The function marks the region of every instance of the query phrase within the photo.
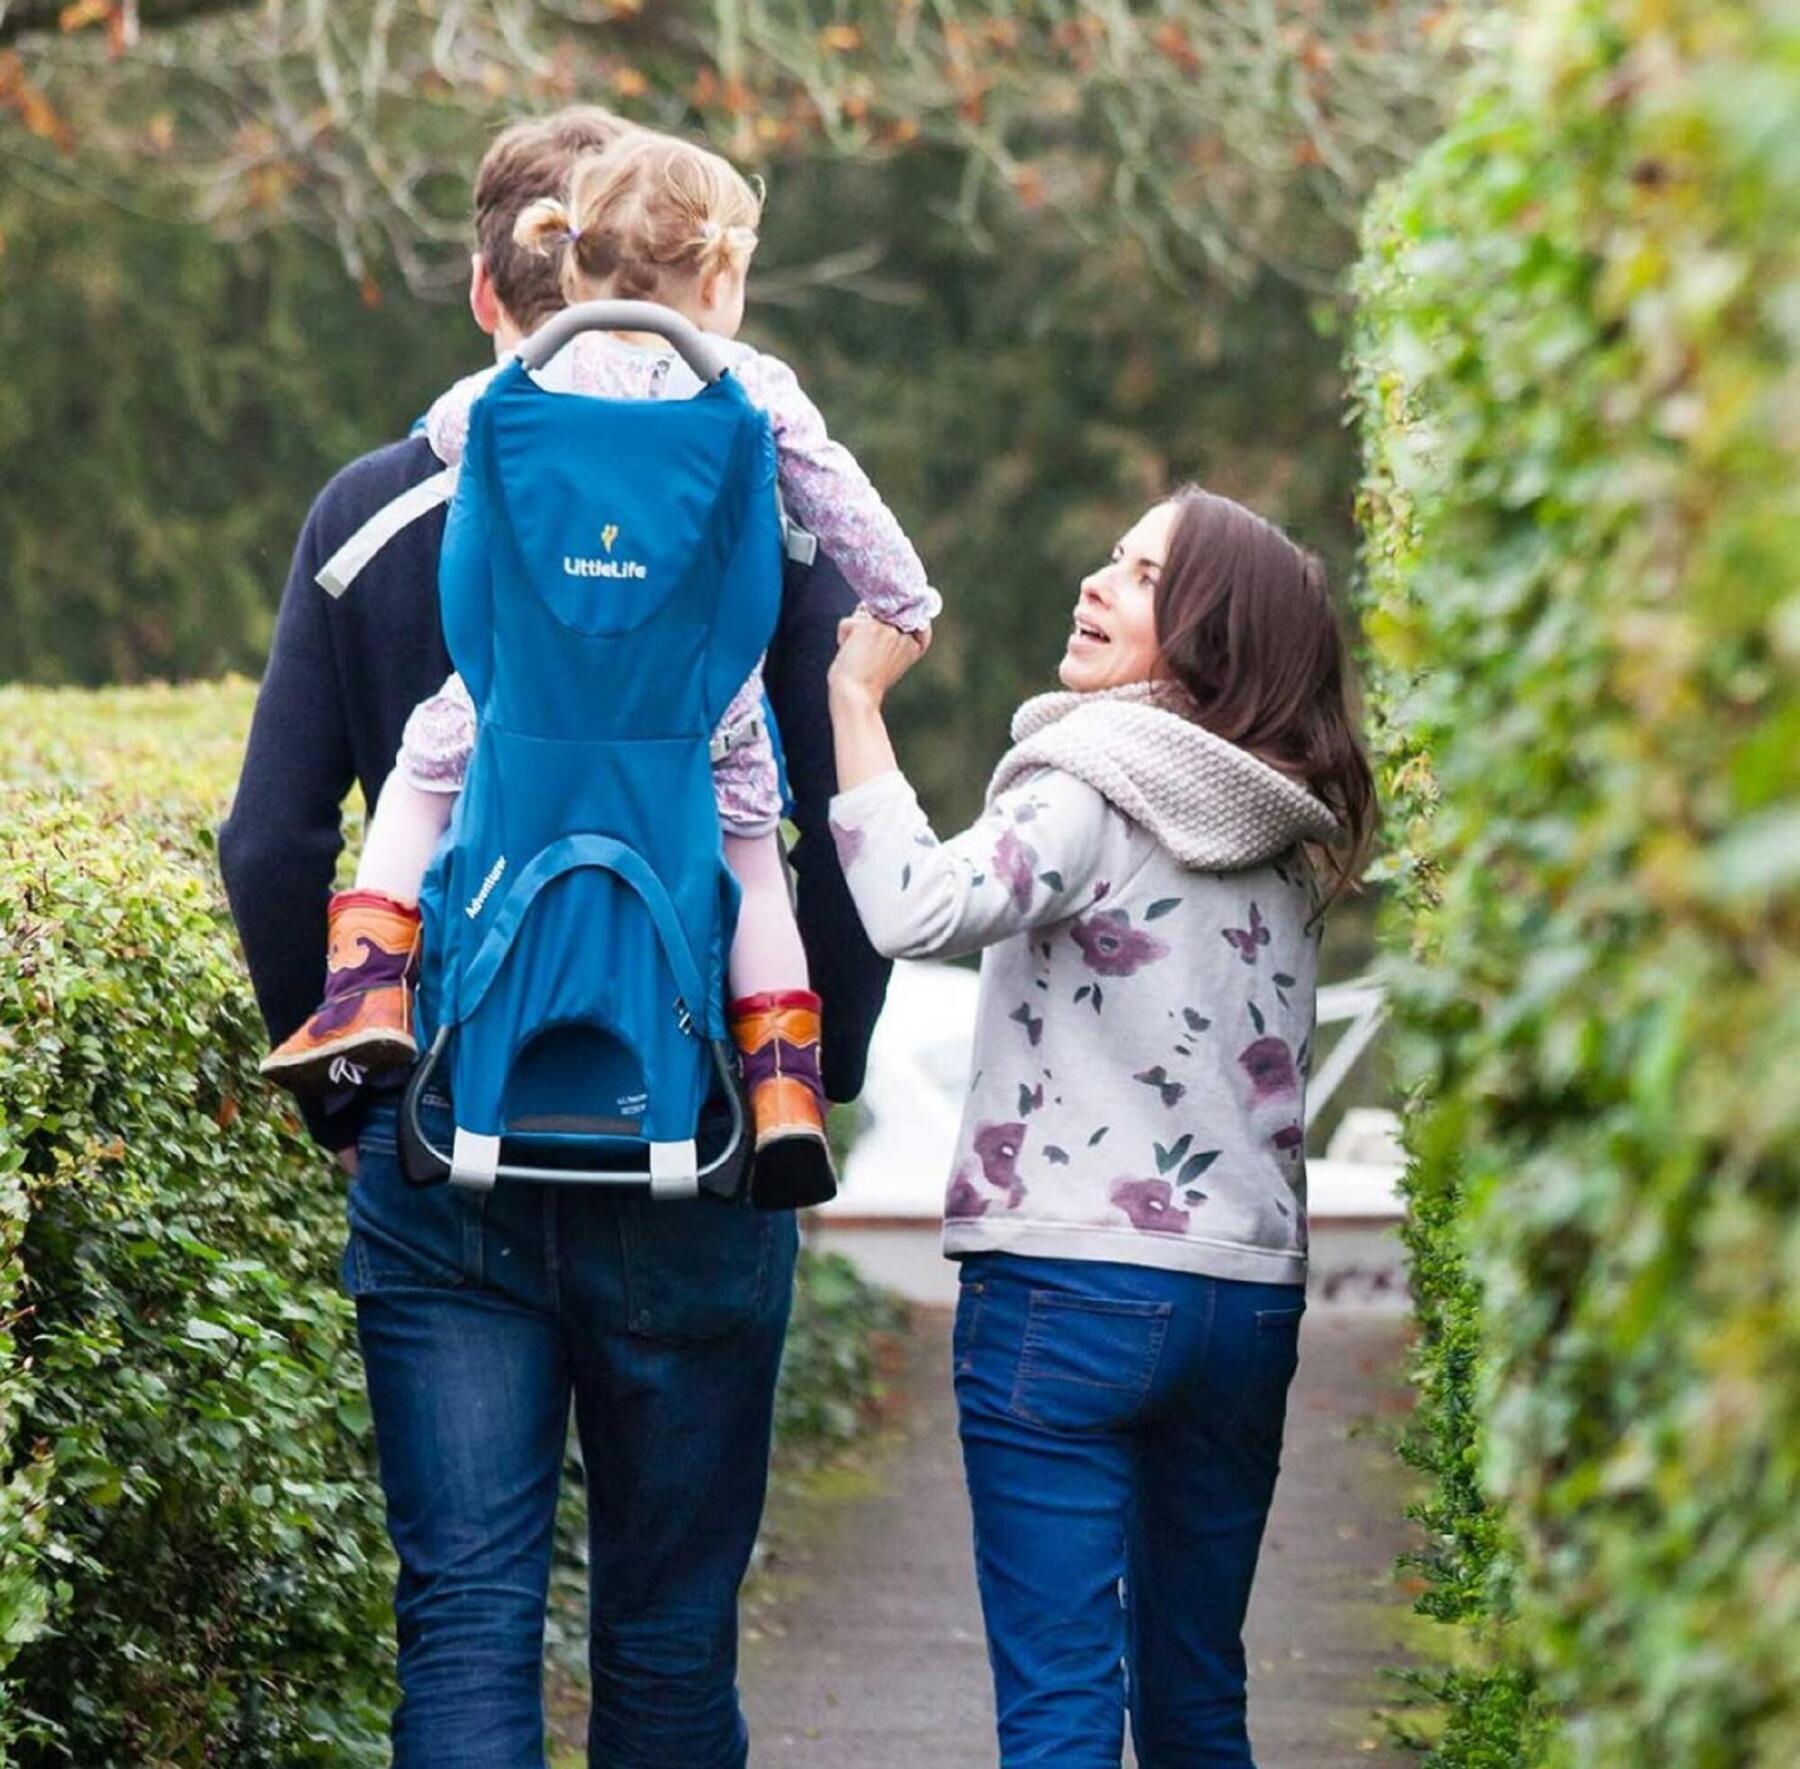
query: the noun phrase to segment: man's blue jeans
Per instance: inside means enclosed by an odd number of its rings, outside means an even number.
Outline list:
[[[736,1694],[737,1596],[764,1505],[773,1402],[797,1245],[794,1218],[710,1200],[670,1204],[612,1190],[503,1184],[486,1198],[444,1186],[417,1192],[399,1174],[392,1107],[373,1112],[361,1138],[343,1271],[356,1304],[391,1535],[400,1561],[396,1603],[402,1697],[393,1727],[395,1769],[543,1769],[542,1660],[554,1517],[572,1398],[590,1495],[592,1708],[588,1749],[593,1769],[743,1769],[748,1741]]]
[[[955,1385],[974,1522],[977,1571],[993,1668],[1002,1768],[1119,1769],[1126,1705],[1141,1769],[1253,1765],[1245,1722],[1245,1657],[1240,1635],[1276,1475],[1304,1296],[1299,1287],[1221,1280],[1124,1264],[987,1254],[964,1259],[954,1342]]]

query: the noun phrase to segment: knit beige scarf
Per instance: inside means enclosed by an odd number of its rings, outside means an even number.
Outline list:
[[[1051,692],[1026,701],[1014,715],[1011,731],[1014,747],[1002,758],[988,787],[988,802],[1033,770],[1056,769],[1084,780],[1126,816],[1146,828],[1184,866],[1193,870],[1228,870],[1260,864],[1302,843],[1330,843],[1342,833],[1333,812],[1302,786],[1244,750],[1208,732],[1179,710],[1178,692],[1163,684],[1139,683],[1092,693]]]

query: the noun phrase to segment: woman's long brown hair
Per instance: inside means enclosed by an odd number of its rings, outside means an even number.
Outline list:
[[[1153,607],[1162,665],[1192,701],[1191,713],[1203,727],[1300,781],[1338,817],[1344,837],[1318,854],[1330,881],[1327,906],[1358,882],[1367,860],[1378,816],[1373,776],[1361,741],[1349,651],[1321,561],[1289,540],[1278,528],[1233,501],[1189,484],[1172,495],[1175,515]]]

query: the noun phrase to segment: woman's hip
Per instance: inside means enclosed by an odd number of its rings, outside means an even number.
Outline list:
[[[1210,1434],[1226,1449],[1254,1452],[1278,1448],[1288,1388],[1295,1371],[1305,1289],[1113,1262],[990,1254],[963,1259],[953,1350],[953,1371],[965,1428],[985,1417],[1050,1434],[1145,1433],[1173,1426]]]

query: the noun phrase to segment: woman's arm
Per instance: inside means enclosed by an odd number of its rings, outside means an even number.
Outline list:
[[[1026,931],[1059,923],[1098,904],[1134,870],[1142,857],[1133,847],[1129,824],[1091,787],[1071,775],[1043,770],[1002,795],[968,829],[943,842],[934,835],[911,786],[897,770],[889,768],[832,801],[832,829],[849,886],[870,938],[879,951],[894,957],[961,956]]]
[[[1067,774],[1044,771],[999,797],[975,824],[948,842],[938,841],[897,763],[882,711],[886,693],[922,655],[923,647],[864,613],[843,623],[829,686],[840,790],[831,807],[831,825],[848,884],[871,940],[880,951],[894,957],[965,954],[1030,928],[1060,921],[1101,900],[1138,863],[1129,825],[1093,788]]]
[[[838,624],[839,649],[828,673],[828,700],[833,728],[839,794],[846,793],[878,775],[898,768],[882,712],[886,695],[929,649],[930,629],[909,635],[861,610]]]

